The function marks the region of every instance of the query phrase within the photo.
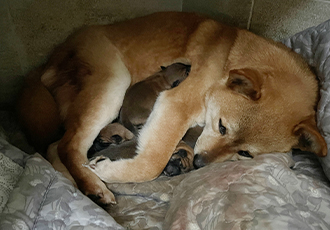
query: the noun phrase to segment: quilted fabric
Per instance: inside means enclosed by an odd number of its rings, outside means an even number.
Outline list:
[[[23,168],[17,164],[0,152],[0,212],[2,211],[5,206],[12,191],[19,177],[23,170]]]
[[[330,20],[329,20],[317,26],[309,28],[295,35],[288,39],[283,41],[284,44],[291,48],[296,52],[302,55],[312,67],[314,67],[320,80],[320,100],[318,108],[317,117],[318,127],[320,130],[327,143],[328,149],[328,154],[330,149],[330,57]],[[325,157],[320,159],[321,162],[326,175],[330,180],[330,153]]]
[[[252,160],[214,164],[206,168],[200,169],[198,177],[192,174],[185,178],[175,190],[171,204],[166,216],[164,229],[224,229],[228,230],[235,229],[275,229],[330,229],[330,225],[328,221],[330,217],[329,211],[330,197],[328,184],[302,174],[296,174],[294,170],[290,169],[294,164],[290,155],[282,153],[260,155]]]
[[[56,172],[48,162],[38,154],[30,156],[22,152],[8,143],[4,140],[0,138],[0,147],[1,153],[18,161],[24,166],[24,170],[20,177],[17,177],[17,182],[15,187],[11,192],[9,199],[0,216],[0,229],[4,229],[8,230],[13,229],[91,229],[109,229],[118,230],[124,228],[117,224],[111,216],[85,196],[78,190],[73,187],[71,183],[58,172]]]

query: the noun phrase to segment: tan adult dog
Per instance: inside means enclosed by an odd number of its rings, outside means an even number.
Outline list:
[[[139,136],[137,154],[135,158],[110,162],[107,166],[105,179],[109,182],[140,182],[154,179],[162,172],[177,145],[188,128],[198,124],[205,127],[195,147],[195,159],[197,167],[213,162],[232,158],[240,150],[247,151],[253,156],[263,153],[277,152],[285,152],[294,147],[314,152],[319,156],[325,156],[327,152],[326,144],[316,127],[314,108],[316,104],[318,87],[316,79],[306,63],[296,54],[281,44],[261,38],[247,31],[226,26],[208,18],[189,13],[157,13],[152,15],[110,25],[88,27],[72,35],[54,51],[45,67],[27,83],[18,105],[21,121],[31,140],[42,145],[47,145],[42,140],[49,141],[58,131],[55,121],[64,125],[65,132],[58,145],[59,156],[72,175],[80,189],[86,194],[94,196],[102,203],[115,202],[114,196],[93,172],[82,166],[87,160],[86,154],[93,141],[103,127],[117,117],[127,88],[155,72],[157,67],[180,61],[191,63],[192,67],[189,77],[176,88],[161,93],[147,122]]]

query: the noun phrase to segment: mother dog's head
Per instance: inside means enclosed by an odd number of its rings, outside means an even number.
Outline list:
[[[301,57],[281,45],[275,45],[273,50],[254,50],[263,48],[263,44],[256,48],[252,47],[244,51],[244,55],[234,47],[230,54],[224,73],[225,77],[214,83],[206,96],[205,121],[205,127],[195,146],[195,153],[194,164],[197,169],[209,163],[241,158],[240,155],[251,157],[264,153],[279,152],[287,152],[294,148],[299,148],[303,150],[313,152],[319,156],[327,156],[327,147],[325,141],[317,129],[315,119],[315,109],[318,97],[318,84],[315,76]]]

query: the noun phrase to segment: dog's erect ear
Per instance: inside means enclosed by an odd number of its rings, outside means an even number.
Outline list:
[[[250,69],[236,69],[230,71],[228,80],[226,84],[229,88],[241,94],[246,97],[255,101],[259,99],[261,96],[261,89],[263,80],[259,73],[257,71]]]
[[[296,126],[294,130],[294,135],[296,135],[298,139],[298,144],[293,148],[298,148],[304,151],[314,152],[317,156],[323,157],[327,155],[327,145],[324,139],[319,132],[316,126],[314,117],[312,115],[311,117],[304,121],[303,121]]]

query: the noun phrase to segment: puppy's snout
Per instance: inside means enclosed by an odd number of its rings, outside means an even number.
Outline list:
[[[123,139],[121,136],[117,135],[113,135],[111,138],[112,142],[114,142],[116,144],[120,144],[120,143]]]
[[[206,164],[203,158],[200,154],[196,154],[194,157],[193,164],[195,166],[193,167],[197,169],[205,166]]]
[[[176,159],[174,160],[170,160],[166,166],[164,170],[164,174],[168,176],[175,176],[180,174],[181,173],[180,164],[180,159]]]
[[[187,157],[187,151],[184,149],[180,149],[177,153],[180,157],[184,158]]]

